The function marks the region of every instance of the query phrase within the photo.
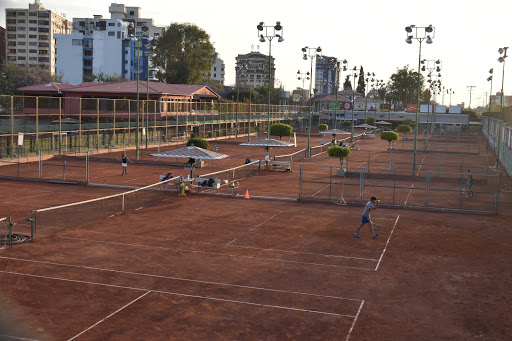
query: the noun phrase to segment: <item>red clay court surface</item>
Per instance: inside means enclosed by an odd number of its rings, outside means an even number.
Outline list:
[[[55,340],[350,340],[509,340],[512,336],[511,301],[511,234],[507,217],[412,211],[378,208],[371,217],[383,228],[379,237],[372,239],[366,226],[358,240],[352,235],[360,220],[361,207],[238,198],[193,194],[184,198],[170,197],[161,203],[80,228],[73,229],[0,251],[0,287],[4,295],[1,319],[8,328],[1,333],[10,339]],[[109,188],[2,181],[2,213],[15,210],[20,217],[29,210],[119,192]],[[161,166],[129,164],[129,177],[122,177],[106,166],[104,178],[91,167],[91,174],[112,184],[149,184],[162,172]],[[282,194],[281,187],[291,187],[292,177],[297,191],[297,171],[290,173],[276,171],[242,180],[255,192]],[[144,175],[151,168],[155,174]]]

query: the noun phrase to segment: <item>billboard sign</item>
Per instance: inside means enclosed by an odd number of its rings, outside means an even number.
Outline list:
[[[415,104],[407,104],[407,108],[406,111],[410,113],[415,113],[417,109],[417,105]]]

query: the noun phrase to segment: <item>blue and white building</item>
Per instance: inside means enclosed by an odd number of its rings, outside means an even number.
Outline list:
[[[336,71],[334,68],[338,62],[336,58],[332,57],[322,56],[317,56],[316,58],[315,81],[316,95],[325,94],[333,94],[340,88],[336,89],[336,85],[339,87],[340,81],[336,84]]]

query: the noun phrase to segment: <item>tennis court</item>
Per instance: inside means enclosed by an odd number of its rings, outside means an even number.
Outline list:
[[[510,314],[511,257],[509,224],[505,216],[485,216],[379,208],[371,216],[382,228],[380,237],[372,239],[366,226],[358,240],[352,235],[359,224],[362,207],[282,200],[257,200],[254,196],[297,198],[300,171],[293,166],[294,172],[270,171],[241,180],[238,197],[193,193],[183,198],[164,188],[134,198],[135,206],[123,200],[120,204],[76,207],[61,214],[63,225],[59,224],[59,214],[39,216],[36,241],[0,251],[0,288],[4,295],[0,318],[8,328],[2,328],[3,337],[12,339],[49,340],[170,340],[341,340],[482,339],[505,340],[511,338],[512,322],[502,317]],[[94,197],[115,195],[121,188],[77,186],[22,182],[20,188],[10,188],[15,195],[1,203],[2,208],[11,207],[20,212]],[[165,166],[129,164],[130,177],[120,177],[107,162],[104,169],[93,175],[108,182],[152,183]],[[420,201],[423,194],[405,187],[396,200]],[[88,219],[95,222],[79,227],[75,222]],[[28,228],[30,223],[18,221],[16,228]],[[388,199],[389,191],[381,193],[375,188],[377,196]],[[354,182],[354,197],[360,193],[355,177]],[[303,161],[307,164],[324,159],[320,157]],[[252,198],[242,199],[247,188]],[[127,205],[127,210],[119,211],[118,206]],[[337,160],[324,158],[336,166]]]

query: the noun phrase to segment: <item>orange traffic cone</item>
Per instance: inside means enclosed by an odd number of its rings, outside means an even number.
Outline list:
[[[246,192],[245,199],[249,199],[250,198],[249,193],[249,192],[247,189]]]

